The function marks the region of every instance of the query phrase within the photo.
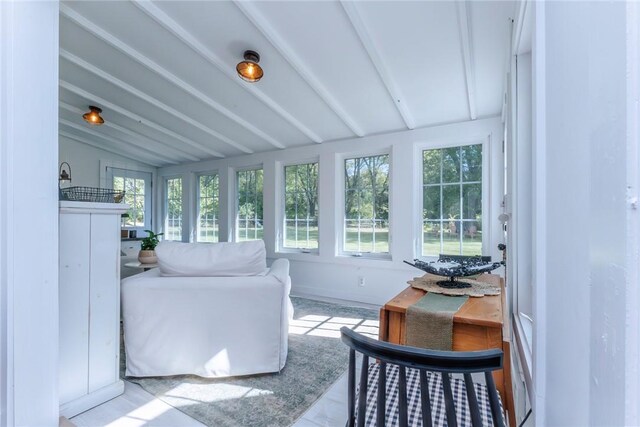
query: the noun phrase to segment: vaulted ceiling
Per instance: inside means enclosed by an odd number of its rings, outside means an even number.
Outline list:
[[[220,1],[202,2],[63,2],[60,7],[60,135],[158,166],[251,153],[469,120],[496,115],[501,112],[505,64],[512,16],[515,10],[514,2],[323,1],[243,2]],[[258,83],[248,83],[237,77],[235,67],[247,48],[259,52],[265,75]],[[81,117],[90,104],[103,108],[104,126],[89,126]]]

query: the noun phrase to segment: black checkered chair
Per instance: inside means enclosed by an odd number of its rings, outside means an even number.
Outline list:
[[[505,427],[505,419],[501,401],[494,382],[492,372],[502,368],[503,353],[500,349],[470,352],[436,351],[387,343],[369,338],[344,327],[340,329],[342,341],[350,347],[348,381],[348,416],[347,427],[420,426],[476,427],[485,426]],[[359,386],[356,391],[356,352],[362,353],[362,367]],[[484,374],[486,384],[473,383],[473,373]]]

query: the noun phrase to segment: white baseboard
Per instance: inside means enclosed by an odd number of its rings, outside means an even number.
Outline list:
[[[300,286],[293,287],[291,292],[292,296],[298,296],[311,299],[324,300],[328,302],[335,302],[353,306],[374,309],[378,309],[382,306],[378,302],[371,300],[372,301],[363,300],[362,295],[360,294],[348,292],[331,290],[332,291],[324,292],[316,287]]]

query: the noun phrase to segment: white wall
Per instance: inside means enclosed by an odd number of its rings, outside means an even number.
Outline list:
[[[485,252],[500,260],[501,255],[496,246],[503,239],[498,218],[503,190],[502,126],[498,117],[482,120],[321,144],[311,146],[162,168],[158,172],[159,176],[182,176],[184,195],[184,240],[190,240],[194,234],[195,198],[195,173],[218,170],[220,176],[221,198],[220,228],[221,240],[232,240],[235,215],[234,183],[236,169],[261,164],[264,168],[264,218],[265,240],[269,258],[286,257],[291,260],[292,292],[381,304],[405,287],[407,280],[422,273],[406,265],[401,261],[414,259],[418,248],[421,208],[418,204],[421,178],[420,150],[424,148],[479,142],[486,143],[484,162],[484,179],[488,181],[489,194],[483,195],[488,202],[484,207],[483,218],[487,218],[485,229]],[[391,155],[391,244],[392,260],[376,260],[337,256],[336,251],[342,223],[342,214],[339,206],[342,199],[342,155],[378,153],[387,150]],[[320,160],[319,202],[320,245],[319,254],[284,254],[275,252],[280,198],[280,184],[277,178],[283,163],[314,160]],[[365,277],[365,287],[357,286],[359,276]],[[162,197],[162,186],[158,186],[158,197]],[[163,224],[161,214],[156,224]]]
[[[638,410],[639,393],[638,312],[640,305],[638,298],[638,210],[634,203],[638,196],[638,81],[639,49],[637,4],[620,2],[537,2],[533,57],[534,79],[534,164],[535,186],[534,227],[536,238],[534,242],[534,413],[537,425],[639,425]]]
[[[155,172],[156,168],[139,161],[133,160],[127,157],[121,156],[108,151],[102,150],[60,135],[59,140],[59,162],[67,161],[70,165],[72,170],[72,185],[76,186],[103,187],[107,184],[101,180],[101,160],[104,168],[105,162],[119,165],[130,169],[139,170],[151,170]]]
[[[58,163],[57,125],[58,109],[58,1],[43,2],[0,2],[0,377],[0,426],[58,426],[58,196],[57,189]]]

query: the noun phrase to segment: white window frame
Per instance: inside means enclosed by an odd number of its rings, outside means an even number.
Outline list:
[[[181,175],[175,175],[173,176],[167,176],[163,177],[163,234],[163,240],[168,240],[168,182],[169,180],[180,179],[182,190],[182,197],[181,204],[182,208],[181,229],[180,240],[171,240],[180,242],[186,240],[184,239],[185,233],[185,211],[184,207],[185,203],[185,178]]]
[[[416,144],[414,156],[415,162],[415,174],[414,181],[416,190],[415,196],[418,203],[415,215],[416,219],[415,224],[414,239],[415,243],[414,250],[417,258],[428,261],[436,260],[439,255],[429,256],[422,255],[423,239],[423,208],[424,204],[423,185],[423,151],[428,150],[454,148],[473,145],[482,145],[482,226],[483,234],[481,255],[486,256],[491,254],[489,246],[492,234],[491,225],[491,212],[489,199],[491,194],[489,169],[490,165],[489,158],[490,154],[489,145],[490,144],[489,137],[480,137],[457,141],[451,141],[427,142]]]
[[[254,240],[239,240],[239,190],[238,173],[242,172],[262,170],[263,176],[263,186],[262,190],[263,206],[263,216],[262,220],[263,232],[263,236],[262,240],[264,240],[264,165],[260,164],[259,165],[247,166],[233,169],[234,179],[234,193],[233,191],[234,201],[233,240],[235,242],[246,241],[250,241]]]
[[[481,184],[482,190],[482,238],[481,255],[485,255],[489,252],[487,240],[491,238],[490,233],[484,233],[489,222],[486,218],[485,210],[490,204],[487,202],[490,188],[487,180],[489,175],[485,171],[489,164],[484,160],[489,154],[487,148],[487,140],[460,144],[446,145],[440,147],[426,146],[420,149],[416,154],[418,158],[420,179],[419,184],[419,206],[421,223],[416,252],[421,259],[433,259],[438,258],[438,255],[426,255],[422,254],[424,237],[423,233],[424,217],[423,219],[424,196],[424,187],[423,164],[424,160],[423,153],[429,150],[444,150],[450,148],[457,148],[477,145],[481,145],[482,149],[482,174],[481,181],[462,181],[462,175],[457,182],[445,183],[441,182],[433,185],[442,187],[452,185],[457,185],[461,188],[460,199],[462,202],[462,186],[465,184]],[[462,243],[463,236],[464,222],[470,222],[462,218],[463,206],[461,202],[460,210],[461,214],[461,218],[457,220],[461,225],[460,239]],[[442,195],[440,202],[442,205]],[[441,236],[441,245],[442,243],[442,234]]]
[[[152,172],[107,165],[105,168],[105,177],[106,183],[105,187],[113,189],[113,183],[114,177],[120,177],[132,179],[140,179],[144,181],[144,214],[145,222],[143,226],[123,226],[122,230],[137,230],[139,236],[146,229],[152,230],[153,224],[152,206],[153,196],[153,176]]]
[[[279,208],[279,225],[280,229],[277,231],[278,237],[278,252],[283,253],[296,253],[318,255],[320,244],[320,217],[319,213],[320,201],[320,162],[318,157],[299,160],[278,164],[279,176],[277,181],[280,192],[279,199],[280,199]],[[285,247],[286,231],[286,176],[285,167],[313,164],[311,163],[318,163],[318,214],[318,248],[297,248]]]
[[[199,172],[195,175],[196,180],[195,185],[195,204],[193,212],[195,213],[194,219],[195,223],[195,231],[194,242],[200,242],[198,239],[200,235],[200,199],[201,195],[200,180],[201,176],[217,176],[218,180],[218,192],[217,196],[218,200],[218,211],[214,221],[214,225],[217,221],[218,227],[218,239],[214,242],[220,242],[220,223],[221,203],[220,194],[221,190],[220,185],[221,176],[218,170],[211,171]],[[205,243],[212,243],[210,242],[202,242]]]
[[[335,181],[339,186],[339,191],[341,195],[336,200],[336,207],[338,208],[336,225],[338,249],[337,256],[392,261],[393,210],[392,201],[393,177],[393,156],[391,147],[383,149],[363,152],[342,153],[336,156],[337,160],[336,169],[340,177]],[[375,253],[347,251],[344,247],[346,236],[345,223],[346,219],[345,215],[346,197],[345,164],[346,160],[358,158],[382,156],[383,155],[388,155],[389,171],[389,178],[388,182],[389,192],[389,235],[388,240],[389,252],[385,253]]]

